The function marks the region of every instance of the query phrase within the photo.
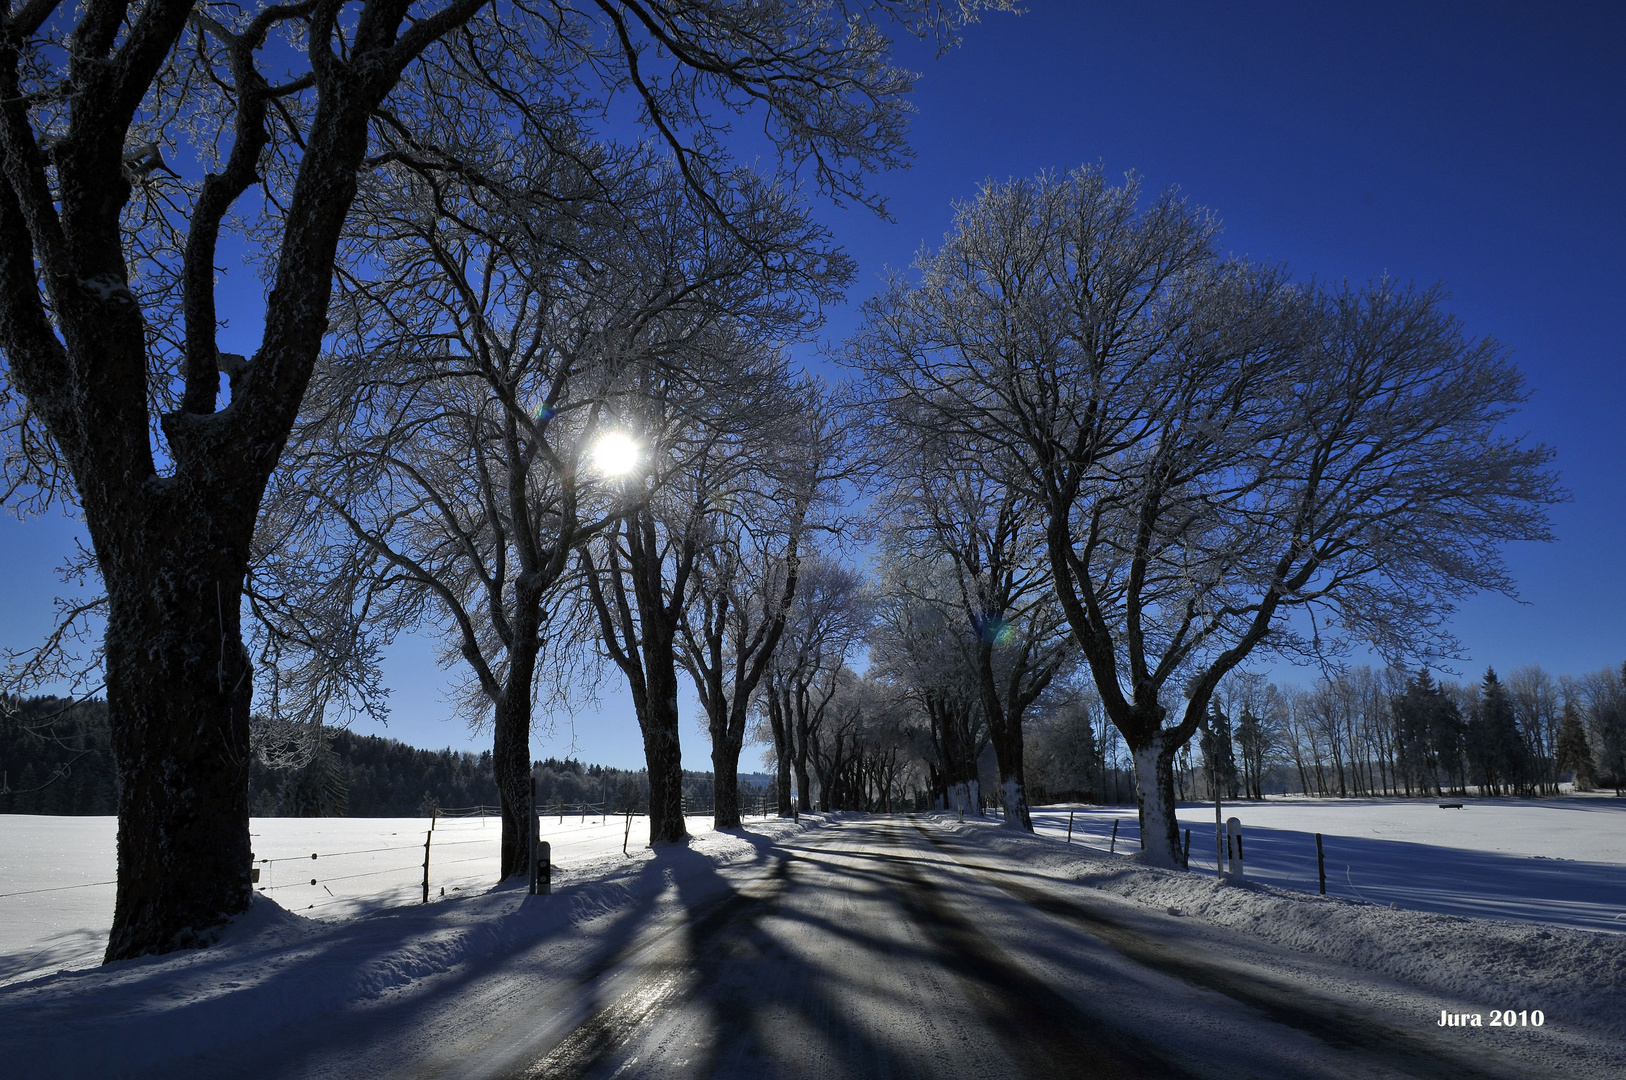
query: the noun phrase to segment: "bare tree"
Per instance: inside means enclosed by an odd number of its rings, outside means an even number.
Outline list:
[[[1606,770],[1618,797],[1626,788],[1626,663],[1619,668],[1605,668],[1579,679],[1578,696],[1584,698],[1595,763],[1601,778]]]
[[[514,161],[484,164],[476,183],[404,167],[387,171],[363,192],[348,266],[370,266],[370,281],[345,280],[339,308],[347,320],[346,351],[319,368],[263,528],[275,531],[265,562],[278,584],[254,592],[278,652],[300,652],[291,687],[313,721],[361,632],[312,641],[301,633],[314,621],[342,628],[348,616],[386,636],[426,618],[444,628],[449,654],[467,666],[466,715],[493,723],[495,771],[504,811],[503,875],[522,871],[533,699],[550,672],[541,666],[549,622],[564,618],[556,601],[573,553],[624,511],[622,489],[598,475],[591,460],[609,414],[651,369],[701,369],[696,353],[726,312],[770,336],[799,328],[806,302],[818,302],[845,273],[844,261],[822,250],[823,236],[773,188],[740,184],[712,200],[730,215],[726,226],[699,208],[676,172],[640,152],[617,161],[604,149],[559,146],[558,141],[507,146]],[[285,521],[315,535],[318,559],[294,557]],[[340,607],[323,619],[323,603]]]
[[[809,382],[800,389],[801,410],[734,451],[751,460],[727,493],[715,496],[708,543],[697,558],[691,591],[692,603],[680,616],[679,658],[694,682],[712,740],[715,827],[739,827],[738,766],[752,703],[780,642],[797,594],[803,551],[809,531],[832,527],[827,515],[835,489],[847,471],[843,449],[845,434],[830,401],[818,385]]]
[[[418,105],[461,92],[475,74],[511,73],[500,107],[518,111],[528,102],[575,103],[585,117],[602,116],[607,99],[631,93],[643,122],[672,147],[695,190],[713,192],[729,167],[708,102],[757,111],[787,164],[811,160],[820,187],[863,200],[862,175],[903,153],[903,100],[911,75],[886,62],[890,43],[877,18],[945,42],[978,5],[930,0],[740,4],[710,0],[674,7],[635,0],[555,0],[538,9],[473,0],[409,2],[307,0],[250,10],[199,6],[192,0],[94,0],[75,7],[39,0],[0,12],[0,177],[0,346],[5,355],[4,424],[19,453],[4,455],[11,500],[70,498],[84,515],[108,598],[105,667],[115,751],[121,773],[119,876],[108,960],[195,945],[250,903],[247,783],[252,672],[240,629],[240,600],[261,496],[290,431],[327,334],[332,271],[343,224],[380,132],[412,133]],[[260,344],[243,362],[218,351],[217,268],[236,213],[264,245],[268,284]],[[428,53],[444,81],[422,80],[430,95],[392,97],[405,72]],[[220,372],[236,375],[226,405]],[[241,204],[257,188],[263,207]]]
[[[991,738],[976,669],[967,661],[965,631],[940,598],[953,589],[940,573],[926,579],[910,578],[911,567],[891,562],[881,585],[880,614],[869,636],[871,672],[909,699],[925,720],[929,749],[927,764],[930,787],[941,809],[979,813],[982,802],[979,761]]]
[[[947,436],[915,410],[882,408],[869,438],[879,473],[886,479],[880,517],[887,522],[886,558],[919,566],[893,579],[900,583],[946,577],[948,588],[913,599],[940,604],[962,631],[957,649],[973,678],[996,757],[1007,826],[1032,831],[1024,777],[1022,721],[1024,716],[1076,654],[1049,579],[1041,514],[1023,488],[1004,482],[997,447]]]
[[[1562,712],[1559,683],[1538,665],[1527,665],[1512,672],[1506,681],[1505,688],[1515,713],[1518,728],[1524,739],[1527,758],[1534,766],[1532,781],[1542,794],[1558,794],[1558,781],[1555,763]]]
[[[782,433],[802,404],[788,378],[783,356],[768,343],[741,336],[748,328],[725,322],[707,341],[697,363],[686,371],[651,372],[637,393],[620,402],[620,421],[647,448],[643,467],[625,480],[632,505],[620,522],[597,540],[578,549],[586,602],[597,622],[602,649],[627,677],[643,736],[651,786],[651,837],[654,842],[677,842],[687,837],[682,804],[677,672],[684,624],[696,596],[703,557],[728,541],[729,504],[752,497],[763,480],[762,463],[773,433]],[[780,579],[794,593],[795,579]]]
[[[1134,182],[1116,189],[1088,168],[1067,177],[987,186],[976,202],[961,207],[944,250],[921,257],[919,282],[899,281],[873,304],[854,350],[898,397],[934,414],[940,428],[972,434],[1022,463],[1020,482],[1042,508],[1056,590],[1104,703],[1134,756],[1149,861],[1179,866],[1172,758],[1200,726],[1217,683],[1263,644],[1279,653],[1320,656],[1362,639],[1395,657],[1430,655],[1453,647],[1444,623],[1456,599],[1478,590],[1513,591],[1497,549],[1506,541],[1549,537],[1544,505],[1562,496],[1546,467],[1551,451],[1498,435],[1499,426],[1523,399],[1522,380],[1495,342],[1466,340],[1438,290],[1405,290],[1386,280],[1360,290],[1295,288],[1280,274],[1219,257],[1213,221],[1169,192],[1142,210]],[[1184,708],[1162,700],[1171,686],[1183,694]]]
[[[872,606],[858,574],[834,561],[814,555],[804,562],[795,600],[781,642],[765,672],[761,708],[767,718],[775,748],[777,798],[781,817],[813,810],[810,769],[810,746],[819,736],[824,716],[850,654],[870,622]],[[798,802],[794,808],[791,799],[793,773]]]

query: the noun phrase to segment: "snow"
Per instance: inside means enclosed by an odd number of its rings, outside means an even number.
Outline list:
[[[63,969],[95,966],[101,962],[113,913],[117,823],[115,818],[0,815],[0,986]],[[308,818],[253,818],[249,826],[256,866],[262,868],[259,888],[281,908],[318,920],[342,919],[421,902],[424,846],[430,819]],[[430,846],[430,894],[434,900],[487,889],[497,878],[500,864],[500,822],[496,817],[440,818]],[[608,855],[620,858],[624,837],[631,852],[644,848],[648,841],[648,817],[625,818],[570,815],[543,818],[543,839],[551,842],[555,884],[567,883],[595,869]],[[687,819],[692,834],[710,831],[710,817]]]
[[[806,845],[800,831],[841,841],[849,819],[805,814],[800,822],[752,819],[742,831],[712,832],[707,818],[688,820],[695,839],[686,850],[649,851],[646,821],[637,818],[624,856],[625,819],[546,819],[544,837],[554,844],[554,896],[533,900],[515,885],[493,888],[499,827],[495,819],[439,821],[431,848],[431,904],[420,904],[424,819],[255,819],[251,827],[265,891],[213,948],[97,967],[113,899],[106,885],[0,898],[0,1058],[32,1075],[228,1075],[265,1066],[305,1075],[300,1039],[338,1018],[366,1033],[348,1059],[322,1043],[323,1075],[360,1077],[392,1073],[405,1059],[376,1057],[378,1047],[451,1047],[459,1054],[488,1046],[503,1007],[548,1019],[509,1025],[536,1042],[578,1023],[572,990],[597,958],[622,953],[644,916],[715,890],[765,872],[775,849]],[[1132,808],[1074,808],[1074,844],[1064,842],[1067,808],[1034,810],[1038,837],[947,813],[920,819],[962,849],[967,868],[990,867],[1021,879],[1086,886],[1091,896],[1140,911],[1192,946],[1235,953],[1248,967],[1338,996],[1402,994],[1412,1011],[1540,1008],[1550,1017],[1545,1037],[1596,1076],[1626,1033],[1626,937],[1576,927],[1620,910],[1623,809],[1608,799],[1476,803],[1458,812],[1427,804],[1292,799],[1224,808],[1245,823],[1250,882],[1220,887],[1208,876],[1141,865]],[[110,819],[0,816],[0,894],[110,880],[114,829]],[[1350,868],[1348,889],[1397,900],[1369,903],[1330,882],[1326,898],[1305,891],[1302,844],[1309,836],[1311,889],[1315,830]],[[1212,807],[1180,807],[1181,821],[1193,827],[1193,867],[1211,841]],[[1440,867],[1486,874],[1469,884],[1490,896],[1456,895]],[[1511,868],[1518,863],[1550,871],[1545,902]],[[1463,917],[1453,906],[1512,912],[1523,922]],[[1105,854],[1114,817],[1121,821],[1116,856]],[[509,1004],[516,985],[537,996]],[[1291,888],[1259,880],[1282,875]]]
[[[1508,919],[1574,929],[1626,932],[1626,800],[1600,795],[1538,800],[1455,799],[1411,800],[1272,798],[1263,803],[1223,802],[1222,818],[1238,817],[1243,827],[1247,877],[1252,881],[1313,893],[1318,890],[1315,833],[1323,834],[1328,894],[1406,909],[1471,917]],[[1139,830],[1134,807],[1043,807],[1032,811],[1036,831],[1064,838],[1071,812],[1075,843],[1106,851],[1114,819],[1119,822],[1118,855],[1139,851]],[[1213,804],[1183,804],[1177,813],[1182,827],[1191,829],[1190,867],[1213,876],[1216,853]],[[1439,808],[1441,802],[1463,802],[1461,810]]]
[[[1104,856],[1095,843],[1102,820],[1110,831],[1111,816],[1091,814],[1091,844],[1069,846],[1046,829],[1040,838],[1016,837],[989,822],[943,823],[945,829],[968,832],[999,853],[1020,854],[1027,866],[1121,897],[1138,906],[1213,927],[1244,932],[1248,937],[1280,947],[1276,962],[1289,969],[1303,956],[1318,957],[1351,969],[1375,973],[1442,995],[1441,1009],[1486,1012],[1491,1008],[1539,1009],[1571,1026],[1590,1029],[1610,1040],[1626,1039],[1626,937],[1507,921],[1416,911],[1332,895],[1310,895],[1253,881],[1220,886],[1210,877],[1141,865],[1137,854],[1124,856],[1125,830],[1120,827],[1118,857]],[[1281,809],[1285,821],[1314,821],[1332,807],[1302,804]],[[1460,843],[1472,833],[1459,827],[1450,834]],[[1198,843],[1194,827],[1191,859],[1195,867]],[[1210,805],[1207,840],[1213,839]],[[1131,831],[1129,850],[1138,848]]]

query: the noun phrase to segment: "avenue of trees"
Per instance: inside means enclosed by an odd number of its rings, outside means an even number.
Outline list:
[[[34,510],[61,499],[83,514],[102,597],[65,609],[66,630],[18,670],[37,681],[60,669],[72,625],[100,614],[107,741],[118,777],[119,883],[108,960],[197,945],[247,904],[251,760],[303,768],[317,802],[337,798],[326,728],[354,710],[383,711],[380,652],[408,629],[439,634],[466,719],[491,733],[490,778],[503,813],[502,875],[521,873],[534,715],[612,680],[628,689],[645,749],[644,799],[655,843],[684,840],[681,701],[688,678],[710,739],[716,826],[739,826],[738,761],[749,738],[771,746],[780,813],[933,805],[977,813],[990,786],[1011,828],[1030,828],[1029,796],[1134,791],[1149,863],[1180,865],[1174,800],[1204,782],[1254,797],[1290,759],[1302,784],[1347,791],[1549,791],[1560,773],[1621,775],[1621,672],[1560,692],[1528,671],[1467,689],[1359,672],[1297,694],[1259,685],[1245,665],[1267,656],[1324,662],[1361,643],[1418,670],[1448,649],[1453,603],[1477,590],[1511,592],[1502,546],[1547,538],[1551,450],[1504,434],[1523,382],[1497,343],[1467,336],[1436,288],[1313,285],[1224,254],[1208,212],[1090,169],[987,186],[956,210],[951,235],[870,300],[842,358],[851,380],[835,386],[789,360],[851,283],[854,267],[804,205],[802,185],[881,209],[864,178],[902,157],[908,75],[888,59],[899,29],[943,43],[990,2],[922,0],[508,4],[311,0],[248,11],[189,2],[34,1],[0,15],[0,315],[8,502]],[[264,318],[249,356],[222,351],[218,263],[239,258],[263,271]],[[729,153],[726,116],[755,116],[777,150],[775,172],[743,169]],[[631,143],[603,129],[612,104],[637,117]]]
[[[492,296],[506,322],[509,281],[482,277],[475,264],[515,238],[481,220],[529,201],[541,218],[567,220],[579,194],[615,194],[615,177],[599,176],[595,126],[619,109],[665,157],[695,213],[739,245],[753,244],[752,191],[783,205],[803,173],[821,192],[880,208],[864,177],[902,160],[908,72],[889,61],[893,32],[949,43],[980,0],[778,0],[750,5],[704,0],[675,7],[638,1],[310,0],[252,8],[184,0],[29,1],[0,10],[0,348],[4,354],[4,489],[9,505],[38,510],[61,498],[83,516],[104,597],[84,607],[104,620],[100,656],[120,787],[117,889],[109,961],[200,944],[251,902],[247,796],[256,660],[244,643],[245,596],[264,497],[324,357],[361,361],[373,350],[413,364],[495,364],[482,379],[549,360],[462,354],[454,330]],[[414,301],[404,303],[402,326],[346,324],[393,301],[370,284],[412,279],[414,256],[368,243],[367,191],[401,193],[400,217],[428,205],[476,238],[465,263],[477,295],[439,302],[447,339],[425,349]],[[497,661],[481,690],[509,717],[530,691],[521,669],[553,563],[510,562],[516,607],[475,634],[511,630],[513,643],[458,648],[477,675]],[[243,355],[221,348],[221,265],[257,267],[265,293],[257,330],[236,326]],[[744,112],[770,144],[783,176],[752,177],[727,150],[728,120]],[[329,624],[286,617],[267,631],[296,651],[355,639],[337,614]],[[649,371],[660,363],[638,343],[609,331],[594,340],[595,361]],[[566,551],[592,509],[571,520],[569,482],[534,551]],[[467,400],[467,417],[501,428],[541,460],[547,437]],[[753,253],[761,272],[795,293],[803,261],[770,246]],[[545,146],[588,174],[559,184],[526,173]],[[356,590],[351,615],[367,615],[382,584],[339,572]],[[728,332],[749,344],[750,313],[725,311]],[[452,622],[450,587],[425,616]],[[311,691],[309,719],[330,694],[333,679]],[[433,228],[408,220],[435,260]],[[355,543],[382,522],[356,517]],[[452,390],[431,376],[425,396]],[[507,765],[498,786],[513,796]]]

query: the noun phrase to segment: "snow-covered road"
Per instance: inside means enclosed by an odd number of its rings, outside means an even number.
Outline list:
[[[1212,882],[976,821],[845,817],[829,821],[770,822],[583,870],[552,897],[529,899],[510,889],[320,925],[264,905],[220,947],[0,987],[0,1058],[27,1076],[390,1077],[1272,1077],[1609,1077],[1625,1075],[1626,938],[1420,913],[1258,887],[1215,889]],[[1441,1011],[1488,1014],[1492,1008],[1543,1009],[1543,1028],[1439,1027]]]
[[[649,867],[671,883],[648,909],[634,908],[563,972],[555,949],[527,990],[523,955],[495,966],[489,987],[475,981],[425,1010],[423,1037],[402,1039],[402,1024],[386,1021],[377,1040],[358,1040],[352,1025],[336,1024],[278,1067],[257,1053],[259,1075],[352,1076],[363,1070],[408,1076],[566,1078],[803,1077],[1524,1077],[1608,1074],[1620,1064],[1594,1061],[1560,1018],[1546,1031],[1440,1029],[1439,1012],[1460,1007],[1455,1000],[1302,956],[1284,965],[1281,951],[1181,916],[1128,905],[1035,869],[968,836],[919,821],[849,821],[778,843],[757,837],[757,856],[731,869],[684,849],[661,853]],[[1573,1074],[1554,1061],[1575,1055]]]

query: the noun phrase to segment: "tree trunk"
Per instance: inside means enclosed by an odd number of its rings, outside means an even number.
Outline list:
[[[240,636],[241,565],[222,567],[222,547],[195,536],[193,546],[169,544],[131,556],[98,543],[98,553],[110,604],[105,640],[105,670],[113,754],[120,779],[117,887],[112,926],[105,955],[106,962],[210,944],[216,927],[251,904],[248,790],[252,670]]]
[[[793,748],[790,742],[792,732],[777,688],[770,686],[768,690],[768,714],[775,742],[777,811],[780,818],[793,817],[795,812],[791,797],[792,787],[791,783]]]
[[[797,800],[800,813],[811,813],[813,809],[811,798],[811,787],[808,766],[808,745],[810,740],[809,721],[805,709],[801,709],[796,720],[796,734],[794,756],[794,766],[797,782]]]
[[[1160,730],[1130,747],[1135,768],[1144,862],[1148,865],[1178,870],[1182,865],[1172,768],[1174,750],[1166,745],[1166,733]]]
[[[502,827],[499,881],[528,872],[530,859],[525,847],[529,833],[530,795],[529,781],[531,768],[529,747],[531,712],[531,699],[528,680],[522,688],[516,688],[511,677],[508,690],[495,709],[492,763],[501,806]]]
[[[741,822],[738,789],[738,766],[743,744],[743,716],[737,736],[731,725],[712,723],[712,756],[714,783],[714,829],[740,828]]]
[[[507,651],[507,669],[501,697],[494,706],[493,769],[502,810],[500,880],[529,872],[530,856],[528,849],[530,802],[532,691],[540,643],[542,589],[538,581],[520,581],[514,587],[514,605]]]
[[[650,843],[680,843],[688,838],[683,811],[682,772],[675,660],[668,644],[664,664],[650,654],[647,641],[644,656],[648,693],[644,715],[640,716],[650,788]]]
[[[1008,730],[994,733],[993,739],[1001,782],[1000,792],[1004,814],[1003,820],[1006,827],[1031,832],[1033,828],[1025,787],[1022,736],[1019,725],[1005,725]]]

